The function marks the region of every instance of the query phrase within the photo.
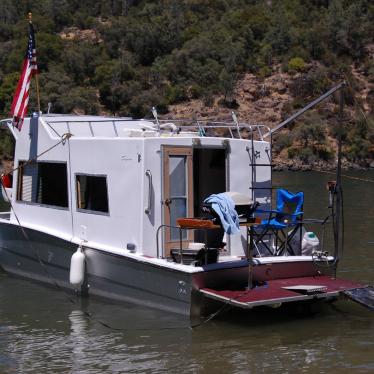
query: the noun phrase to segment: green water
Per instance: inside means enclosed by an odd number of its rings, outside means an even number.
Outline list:
[[[258,313],[229,310],[225,311],[204,325],[191,329],[188,322],[181,317],[131,305],[118,305],[91,299],[88,303],[70,298],[60,291],[31,282],[14,278],[0,272],[0,373],[243,373],[374,373],[374,314],[347,300],[323,307],[317,314],[290,314],[274,310]],[[374,284],[374,184],[346,179],[344,183],[345,216],[346,220],[344,259],[339,270],[340,277]],[[274,173],[274,183],[295,191],[304,190],[306,195],[304,209],[307,217],[318,218],[328,214],[325,184],[332,176],[316,173]],[[374,180],[374,172],[355,172],[352,176]],[[88,319],[83,311],[88,309],[94,318]],[[105,327],[99,322],[103,322],[121,330],[116,330]]]

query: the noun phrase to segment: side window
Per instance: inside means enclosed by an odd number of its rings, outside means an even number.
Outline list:
[[[67,171],[66,163],[46,162],[37,162],[27,163],[23,161],[19,161],[19,166],[17,196],[17,200],[32,203],[57,207],[68,208],[68,194]]]
[[[77,205],[78,210],[94,212],[105,213],[109,213],[108,200],[107,184],[107,180],[106,176],[91,175],[77,174],[76,177]]]

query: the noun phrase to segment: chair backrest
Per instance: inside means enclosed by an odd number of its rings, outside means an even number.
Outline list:
[[[292,193],[284,189],[278,189],[276,194],[277,208],[278,211],[281,212],[277,218],[286,219],[286,218],[291,221],[295,221],[298,213],[302,212],[304,199],[304,193],[302,192]],[[284,213],[284,216],[281,214]]]

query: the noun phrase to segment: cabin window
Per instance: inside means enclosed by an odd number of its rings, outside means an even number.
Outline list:
[[[68,194],[67,171],[66,163],[46,162],[34,162],[28,163],[24,161],[20,161],[19,166],[17,200],[25,202],[58,207],[68,208]]]
[[[77,201],[77,208],[80,210],[103,213],[109,213],[108,203],[107,180],[106,176],[89,175],[78,174],[76,177]]]

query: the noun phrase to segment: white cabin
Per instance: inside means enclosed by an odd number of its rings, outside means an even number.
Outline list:
[[[257,126],[252,127],[242,125],[251,139],[240,139],[234,126],[221,125],[209,126],[224,134],[220,137],[201,136],[200,126],[178,128],[178,123],[158,124],[151,121],[91,116],[45,115],[25,120],[21,131],[11,129],[16,139],[15,167],[24,166],[14,172],[12,198],[12,205],[23,226],[53,235],[76,243],[84,242],[91,247],[140,254],[144,256],[164,258],[168,256],[168,251],[179,238],[175,230],[165,229],[160,240],[160,250],[157,254],[156,237],[157,228],[164,224],[175,225],[176,217],[196,217],[200,215],[203,200],[213,193],[235,191],[247,195],[264,206],[269,206],[271,197],[271,154],[270,143],[262,140],[261,131],[267,131]],[[244,256],[246,245],[244,228],[241,235],[230,236],[226,250],[232,256]],[[184,240],[190,240],[189,234],[184,232]],[[11,212],[11,222],[16,220],[15,214]],[[205,126],[206,133],[213,130]],[[258,139],[253,141],[255,131]],[[28,162],[37,158],[35,162]]]

